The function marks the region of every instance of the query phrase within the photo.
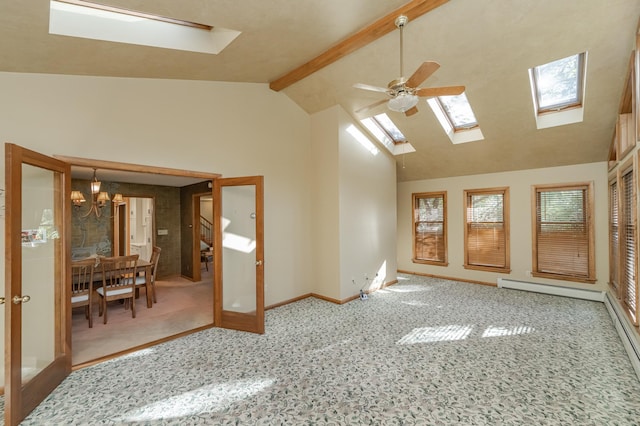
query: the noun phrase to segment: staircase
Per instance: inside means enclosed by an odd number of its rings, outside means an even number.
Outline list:
[[[210,247],[213,246],[213,224],[209,220],[204,217],[200,216],[200,240],[205,243]]]

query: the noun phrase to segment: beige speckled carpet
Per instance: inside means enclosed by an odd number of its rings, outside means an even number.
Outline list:
[[[402,276],[398,284],[370,295],[369,300],[337,305],[311,298],[267,311],[264,336],[221,329],[209,329],[132,354],[74,372],[24,421],[24,425],[144,425],[553,425],[637,425],[640,418],[640,384],[602,303],[537,294],[414,276]]]

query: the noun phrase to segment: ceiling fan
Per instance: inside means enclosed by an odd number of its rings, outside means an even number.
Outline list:
[[[405,113],[406,116],[410,116],[418,112],[417,106],[420,97],[425,97],[448,96],[458,95],[464,92],[465,86],[455,86],[428,88],[423,88],[417,87],[436,71],[441,66],[436,62],[430,61],[422,63],[414,73],[407,79],[404,77],[403,62],[403,29],[409,19],[406,16],[402,15],[395,19],[395,26],[400,30],[400,77],[390,82],[386,88],[357,83],[353,87],[360,89],[386,93],[388,98],[366,106],[354,112],[358,113],[365,112],[378,106],[386,102],[389,109],[393,111]]]

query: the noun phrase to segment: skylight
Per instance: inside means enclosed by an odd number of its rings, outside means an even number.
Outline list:
[[[406,139],[402,133],[388,116],[386,113],[382,113],[375,116],[374,117],[375,120],[386,133],[390,135],[394,142],[395,143],[403,143]]]
[[[219,53],[235,39],[241,32],[203,24],[177,19],[80,0],[50,0],[50,9],[49,33],[82,38],[149,46],[213,54]]]
[[[529,69],[529,74],[536,122],[539,129],[573,123],[582,122],[583,114],[587,54],[584,52],[557,60]]]
[[[545,64],[533,68],[532,77],[532,83],[534,87],[535,101],[537,106],[538,114],[549,111],[556,111],[565,108],[582,105],[582,80],[584,57],[584,53],[571,56]]]
[[[465,94],[463,93],[456,96],[442,96],[437,98],[453,127],[457,131],[470,129],[478,125],[477,121]]]
[[[381,143],[392,153],[394,142],[389,134],[385,132],[373,117],[368,117],[359,121],[361,122],[374,137]]]
[[[442,96],[428,99],[427,101],[441,125],[449,137],[452,143],[456,144],[480,140],[484,139],[476,118],[474,113],[465,93],[454,96]]]
[[[360,121],[374,137],[388,149],[391,153],[395,155],[413,152],[416,150],[407,141],[404,135],[388,116],[385,112],[372,117],[368,117]]]

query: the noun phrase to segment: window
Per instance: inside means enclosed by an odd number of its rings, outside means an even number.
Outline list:
[[[454,96],[441,96],[436,98],[445,113],[454,131],[459,131],[471,129],[478,126],[478,124],[472,109],[464,92],[462,94]]]
[[[441,96],[428,99],[427,101],[441,125],[449,137],[452,143],[456,144],[480,140],[484,139],[473,111],[465,93],[454,96]]]
[[[446,192],[432,192],[428,193],[415,193],[412,195],[413,211],[413,261],[417,263],[422,263],[447,266],[447,259]]]
[[[609,186],[609,236],[610,258],[609,284],[613,289],[615,294],[619,294],[619,263],[620,259],[619,252],[619,245],[620,241],[619,234],[618,196],[617,181],[612,181]]]
[[[408,142],[407,142],[405,137],[399,129],[388,116],[385,112],[377,115],[360,120],[370,133],[394,155],[405,154],[405,153],[416,152],[412,145]]]
[[[557,111],[563,109],[582,105],[582,77],[584,69],[584,52],[545,64],[533,68],[533,83],[535,91],[535,99],[538,114],[551,111]]]
[[[491,188],[493,189],[469,190],[464,191],[465,224],[464,231],[465,257],[464,267],[468,269],[475,269],[510,273],[509,246],[509,193],[508,188]]]
[[[636,252],[635,221],[636,211],[635,206],[634,173],[632,168],[622,173],[620,180],[620,233],[620,281],[620,297],[625,308],[633,321],[634,325],[638,325],[637,310],[637,300],[638,296],[636,276]]]
[[[115,42],[212,54],[218,54],[232,42],[240,33],[239,31],[217,27],[206,24],[193,22],[100,4],[82,0],[50,0],[49,33],[82,38]]]
[[[586,51],[529,69],[529,74],[535,114],[538,128],[544,128],[579,122],[583,120],[583,98],[585,81]]]
[[[591,183],[565,185],[539,185],[532,188],[535,201],[533,216],[535,221],[533,228],[533,264],[532,275],[536,276],[584,282],[595,282],[595,275],[592,216],[593,206],[592,196],[593,190]]]

